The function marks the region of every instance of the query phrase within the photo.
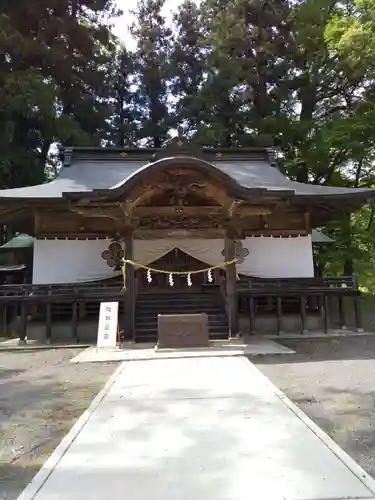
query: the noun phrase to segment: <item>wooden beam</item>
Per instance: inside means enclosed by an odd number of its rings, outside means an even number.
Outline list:
[[[229,212],[230,209],[233,203],[233,198],[226,193],[225,189],[224,189],[219,186],[211,184],[207,184],[204,190],[204,192],[206,196],[215,200]]]
[[[124,223],[128,226],[130,226],[131,222],[133,208],[131,204],[128,202],[123,202],[125,203],[119,202],[118,201],[118,206],[119,206],[123,215]]]
[[[58,232],[42,232],[35,235],[37,239],[46,239],[53,240],[57,239],[61,240],[65,240],[69,239],[74,240],[83,240],[90,239],[88,240],[105,239],[110,239],[114,237],[119,233],[112,231],[104,231],[100,233],[98,232],[93,233],[91,232],[84,232],[79,233],[73,231],[64,233]]]
[[[178,214],[201,215],[207,215],[237,216],[241,217],[263,215],[271,214],[271,209],[267,207],[252,205],[243,205],[245,206],[240,206],[235,209],[233,207],[233,214],[231,215],[223,206],[146,206],[139,206],[133,209],[132,215],[138,217],[145,217],[151,215],[173,215]]]
[[[252,216],[260,216],[258,215],[265,216],[270,215],[272,214],[272,210],[269,206],[256,205],[242,204],[237,207],[235,212],[235,216],[243,217]]]
[[[85,208],[72,206],[68,208],[70,211],[79,215],[86,218],[107,218],[112,219],[117,221],[122,219],[122,212],[117,208],[108,209],[103,207],[89,207]]]
[[[244,229],[243,231],[245,236],[249,237],[250,236],[258,236],[290,237],[305,236],[309,233],[305,229],[291,230],[269,230],[271,229],[248,230]]]
[[[187,206],[154,206],[156,207],[148,206],[139,206],[134,209],[133,214],[136,217],[146,217],[152,215],[167,215],[171,216],[176,215],[190,215],[194,216],[203,215],[225,215],[225,211],[223,207],[211,206],[199,206],[195,207]]]
[[[185,239],[189,238],[200,239],[220,239],[224,238],[226,233],[225,229],[202,229],[180,230],[151,229],[149,230],[135,229],[134,234],[134,238],[142,240],[165,239],[171,238],[178,239]]]
[[[24,213],[27,215],[31,212],[26,213],[26,207],[22,207],[16,206],[17,207],[12,207],[8,208],[2,207],[0,210],[0,221],[3,223],[8,223],[20,216]]]
[[[236,215],[236,211],[241,202],[241,200],[233,200],[228,210],[228,214],[230,218],[232,218]]]

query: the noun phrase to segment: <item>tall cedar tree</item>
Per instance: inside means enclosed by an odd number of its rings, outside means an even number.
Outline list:
[[[290,8],[288,0],[254,0],[250,1],[236,0],[207,0],[202,3],[202,15],[208,22],[208,47],[209,57],[208,61],[209,75],[206,86],[203,90],[208,98],[212,96],[213,101],[209,107],[216,112],[214,126],[222,128],[217,138],[227,146],[236,145],[278,145],[277,128],[281,112],[281,103],[286,104],[288,88],[285,84],[291,67],[290,46],[293,42],[288,21]]]
[[[105,118],[109,109],[106,102],[106,90],[103,84],[107,64],[110,59],[111,44],[109,40],[109,31],[102,20],[113,12],[113,0],[22,0],[16,1],[4,0],[0,7],[0,120],[1,124],[0,159],[0,187],[12,187],[43,182],[47,157],[52,143],[99,144]]]
[[[134,108],[134,92],[132,92],[132,84],[134,77],[134,55],[128,51],[123,45],[119,44],[113,62],[113,66],[107,90],[110,100],[112,108],[112,114],[108,123],[109,129],[105,143],[107,146],[126,147],[135,146],[137,138],[137,127],[139,125]]]
[[[190,0],[186,0],[180,7],[173,17],[173,45],[170,62],[171,71],[170,73],[171,79],[170,92],[173,97],[172,102],[175,123],[175,127],[179,127],[183,134],[190,138],[194,137],[199,129],[203,119],[203,106],[201,90],[206,75],[205,62],[205,54],[203,49],[204,37],[202,31],[200,12],[196,3]]]
[[[170,69],[169,59],[170,59],[172,33],[166,22],[165,18],[162,14],[164,0],[140,0],[134,13],[136,20],[131,29],[137,45],[135,53],[135,83],[136,87],[135,98],[135,107],[134,111],[138,120],[138,136],[142,144],[152,147],[161,148],[168,139],[168,132],[172,123],[170,116],[168,99],[169,97],[168,88]]]

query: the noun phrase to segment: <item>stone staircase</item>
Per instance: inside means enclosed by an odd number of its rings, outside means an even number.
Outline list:
[[[157,342],[157,328],[158,314],[191,314],[204,313],[208,314],[210,339],[224,339],[228,338],[228,324],[223,299],[218,291],[208,292],[173,292],[153,294],[139,294],[136,301],[135,318],[136,342]]]

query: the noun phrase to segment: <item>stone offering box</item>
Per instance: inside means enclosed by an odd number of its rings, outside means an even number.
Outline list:
[[[180,314],[170,315],[158,314],[158,348],[176,348],[199,347],[207,347],[209,344],[208,321],[208,315],[203,313],[201,314]]]

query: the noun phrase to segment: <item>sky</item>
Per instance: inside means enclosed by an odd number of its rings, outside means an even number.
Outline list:
[[[134,43],[130,34],[128,28],[132,21],[129,11],[134,10],[136,7],[138,0],[117,0],[117,4],[120,9],[124,12],[124,15],[116,20],[114,30],[115,34],[121,38],[125,42],[128,49],[132,49],[135,48]],[[171,12],[176,10],[183,0],[166,0],[165,4],[164,11],[167,17],[171,17]]]

